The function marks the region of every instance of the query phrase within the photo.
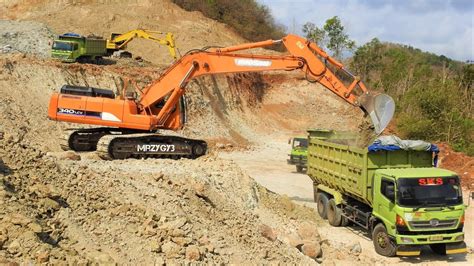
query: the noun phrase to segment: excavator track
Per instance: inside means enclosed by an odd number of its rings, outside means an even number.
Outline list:
[[[92,128],[90,129],[70,129],[65,132],[60,140],[60,145],[63,150],[68,151],[66,150],[83,151],[92,151],[96,150],[97,143],[102,136],[112,133],[110,128]]]
[[[207,143],[204,141],[191,139],[175,136],[164,135],[152,133],[147,133],[145,134],[131,134],[111,135],[103,136],[99,141],[97,145],[97,154],[103,159],[108,160],[134,158],[168,158],[172,159],[187,158],[193,159],[201,156],[205,154],[207,150]]]
[[[153,133],[144,133],[141,131],[113,128],[92,128],[88,129],[68,129],[61,139],[60,145],[63,150],[86,151],[96,151],[101,158],[108,160],[134,158],[169,158],[173,159],[186,158],[196,158],[205,154],[207,150],[207,145],[206,141],[185,138],[178,136],[165,135]]]

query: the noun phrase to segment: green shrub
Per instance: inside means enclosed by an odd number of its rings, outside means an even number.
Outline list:
[[[369,88],[384,91],[394,97],[397,105],[396,116],[398,129],[403,136],[408,138],[447,142],[452,145],[454,149],[463,151],[470,155],[474,155],[473,141],[474,143],[473,94],[474,65],[452,60],[444,56],[439,56],[416,49],[412,47],[388,43],[382,43],[375,39],[355,51],[351,64],[356,73],[362,76]]]
[[[285,30],[283,26],[277,25],[268,7],[253,0],[171,0],[176,4],[182,8],[189,11],[199,11],[205,16],[226,24],[233,28],[238,34],[251,41],[260,41],[270,39],[281,39],[285,34]]]

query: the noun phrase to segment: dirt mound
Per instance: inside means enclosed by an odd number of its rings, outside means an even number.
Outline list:
[[[50,43],[54,35],[48,27],[42,23],[34,22],[20,22],[8,20],[0,20],[0,53],[5,53],[18,52],[37,55],[43,58],[46,58],[50,56]]]
[[[470,189],[474,188],[474,175],[473,177],[474,169],[474,158],[465,154],[461,152],[455,152],[448,144],[444,143],[438,144],[440,151],[439,158],[440,156],[439,166],[453,171],[459,174],[462,180],[462,184],[464,188]]]
[[[0,204],[5,207],[0,210],[0,262],[15,261],[25,263],[67,263],[172,264],[200,261],[206,263],[262,264],[267,262],[309,264],[328,259],[326,254],[350,254],[343,257],[358,260],[346,247],[332,247],[318,236],[313,210],[293,204],[289,198],[283,198],[264,189],[232,162],[217,158],[215,148],[199,160],[129,160],[108,162],[97,159],[94,153],[75,154],[60,151],[58,140],[65,128],[80,126],[46,120],[46,112],[50,95],[64,84],[89,86],[111,89],[121,94],[125,78],[134,79],[141,88],[158,78],[163,68],[130,62],[111,65],[63,64],[27,55],[32,51],[41,54],[44,48],[28,47],[16,54],[0,54],[0,123],[6,138],[0,142]],[[282,84],[282,71],[271,75],[246,74],[209,76],[193,80],[187,88],[188,110],[188,124],[180,133],[189,137],[198,138],[227,147],[247,147],[255,142],[262,143],[268,138],[277,138],[313,127],[329,127],[346,130],[356,128],[359,112],[320,86],[306,82],[301,74],[293,74]],[[58,33],[73,31],[84,34],[95,33],[105,36],[113,32],[122,32],[137,28],[157,29],[176,33],[178,46],[183,50],[212,44],[225,45],[240,43],[244,41],[223,25],[203,17],[200,13],[183,11],[167,1],[107,1],[99,4],[94,1],[20,1],[11,1],[0,7],[0,17],[40,21],[45,23]],[[156,64],[168,61],[167,50],[142,40],[130,44],[130,51]],[[28,35],[32,25],[42,25],[28,22],[13,22]],[[37,38],[47,39],[41,31]]]
[[[63,64],[23,55],[2,55],[0,59],[0,91],[3,97],[0,107],[0,122],[6,135],[0,146],[2,176],[1,197],[2,205],[8,206],[1,211],[0,257],[23,262],[33,261],[40,262],[155,263],[167,262],[174,263],[195,260],[211,263],[262,263],[272,261],[311,263],[323,253],[331,253],[335,249],[321,243],[319,237],[303,237],[297,232],[304,222],[315,226],[314,213],[263,189],[231,162],[216,158],[213,151],[206,157],[196,160],[133,160],[106,162],[97,159],[94,154],[72,154],[61,152],[57,141],[64,128],[72,126],[47,120],[45,116],[50,94],[64,84],[86,85],[121,91],[124,76],[136,78],[139,86],[144,86],[159,76],[161,70],[150,67],[137,67],[114,65]],[[313,88],[322,94],[313,96],[306,92],[308,86],[296,87],[290,92],[287,87],[279,88],[262,80],[258,75],[240,75],[208,77],[192,82],[189,87],[189,126],[182,132],[209,140],[213,139],[239,141],[233,134],[237,134],[247,142],[267,138],[271,132],[279,132],[279,120],[288,121],[291,131],[307,123],[324,123],[343,103],[319,87]],[[298,111],[307,108],[304,104],[291,106],[282,91],[295,100],[300,97],[326,110],[305,120],[296,121]],[[276,103],[286,106],[282,115],[261,111],[267,105]],[[295,86],[302,84],[302,80],[295,80]],[[321,102],[321,98],[330,100]],[[348,122],[338,121],[342,125]]]
[[[79,161],[71,160],[66,156],[59,159],[53,154],[48,155],[29,146],[26,141],[16,142],[7,140],[1,149],[3,158],[1,196],[3,208],[0,214],[2,222],[0,256],[22,261],[82,263],[86,262],[103,263],[144,263],[149,264],[161,261],[172,263],[189,260],[218,263],[250,263],[255,261],[310,262],[307,258],[281,241],[271,241],[262,236],[260,229],[262,223],[254,211],[259,205],[259,197],[263,192],[252,179],[244,175],[236,165],[211,157],[202,158],[196,161],[184,160],[177,161],[159,160],[108,162],[85,158]]]
[[[219,45],[223,46],[245,42],[245,41],[224,24],[208,19],[198,12],[187,12],[166,0],[152,1],[148,0],[138,1],[134,0],[116,1],[82,1],[68,0],[59,2],[43,0],[13,0],[0,7],[0,19],[9,19],[38,21],[46,24],[54,30],[57,35],[67,32],[75,32],[83,35],[94,34],[108,38],[112,32],[122,33],[139,28],[173,33],[175,37],[177,46],[182,54],[191,49],[212,45]],[[149,40],[139,39],[132,41],[127,47],[132,53],[156,64],[167,64],[172,61],[167,48]]]

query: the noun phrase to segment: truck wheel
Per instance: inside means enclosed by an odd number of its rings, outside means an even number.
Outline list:
[[[303,167],[298,165],[296,167],[296,171],[299,173],[303,172]]]
[[[342,212],[340,208],[339,207],[338,208],[334,199],[330,199],[328,203],[327,214],[328,221],[330,225],[337,227],[341,225],[342,216]]]
[[[446,255],[446,244],[430,244],[430,249],[435,253],[439,255]]]
[[[324,219],[328,219],[327,218],[328,198],[324,193],[318,192],[317,197],[317,210],[320,217]]]
[[[395,256],[397,247],[396,246],[396,245],[390,238],[383,223],[378,223],[375,227],[372,233],[372,238],[376,252],[381,255],[384,256],[391,257]]]
[[[341,227],[345,227],[349,225],[350,223],[350,219],[349,221],[346,217],[342,216],[341,221]]]

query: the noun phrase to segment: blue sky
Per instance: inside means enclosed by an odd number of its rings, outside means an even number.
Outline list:
[[[289,32],[293,32],[297,34],[302,34],[301,29],[303,24],[309,21],[321,27],[327,19],[333,16],[339,16],[349,36],[356,41],[357,45],[361,45],[375,37],[383,41],[395,42],[410,45],[440,55],[442,54],[451,58],[462,61],[474,59],[473,27],[474,23],[474,0],[295,0],[291,1],[279,0],[256,0],[268,6],[277,22],[286,26]]]

